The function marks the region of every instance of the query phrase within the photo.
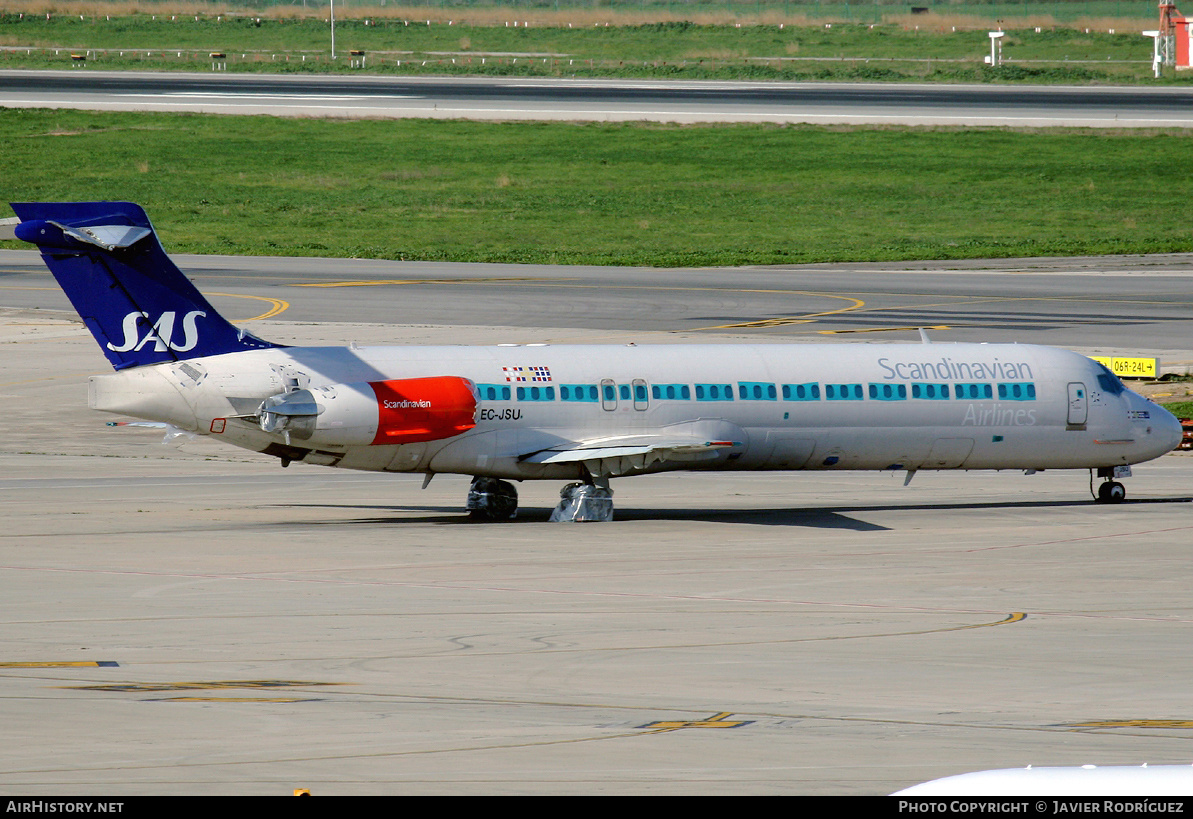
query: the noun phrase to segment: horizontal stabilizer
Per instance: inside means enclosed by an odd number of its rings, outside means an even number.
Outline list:
[[[147,228],[122,225],[107,225],[76,228],[51,222],[53,226],[60,228],[68,237],[82,242],[92,244],[109,251],[119,248],[126,248],[146,237],[152,235],[152,231]]]

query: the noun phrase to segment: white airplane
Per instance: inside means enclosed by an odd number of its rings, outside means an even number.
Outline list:
[[[1077,767],[1033,767],[982,771],[951,776],[915,785],[892,794],[896,796],[933,797],[956,796],[987,797],[1035,796],[1102,797],[1140,796],[1145,797],[1178,796],[1193,796],[1193,765],[1150,765],[1139,766],[1106,766],[1084,765]],[[1104,811],[1119,813],[1133,808],[1119,806],[1114,810],[1102,805]],[[1082,810],[1075,805],[1070,810]],[[1157,806],[1150,812],[1160,812]],[[1174,812],[1170,807],[1162,812]],[[1061,812],[1053,805],[1053,812]]]
[[[678,470],[902,470],[908,483],[919,469],[1088,469],[1102,480],[1096,497],[1103,502],[1122,502],[1129,466],[1174,450],[1181,438],[1180,423],[1168,412],[1128,389],[1104,366],[1084,356],[1054,348],[1013,344],[662,345],[287,347],[259,339],[227,322],[166,256],[143,209],[129,202],[15,203],[17,238],[34,243],[117,372],[90,378],[90,407],[164,423],[278,458],[283,467],[294,461],[361,470],[474,476],[466,506],[476,519],[510,519],[516,515],[517,495],[511,480],[569,480],[552,520],[608,520],[612,514],[611,478]]]

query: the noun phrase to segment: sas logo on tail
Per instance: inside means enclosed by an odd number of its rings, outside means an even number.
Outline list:
[[[167,311],[162,313],[158,320],[141,335],[150,316],[143,312],[133,312],[126,315],[123,320],[123,329],[124,339],[122,344],[116,345],[109,342],[105,347],[115,352],[139,351],[152,341],[155,353],[169,350],[184,352],[192,350],[198,343],[199,339],[196,323],[197,318],[206,316],[204,311],[190,311],[183,316],[182,322],[183,340],[179,343],[173,340],[176,317],[175,311]]]

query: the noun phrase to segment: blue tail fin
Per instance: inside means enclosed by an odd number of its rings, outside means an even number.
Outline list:
[[[116,369],[246,350],[280,346],[258,339],[232,325],[218,313],[165,254],[143,209],[136,204],[117,202],[86,202],[78,203],[12,203],[12,208],[22,222],[15,229],[17,238],[38,245],[44,261]]]

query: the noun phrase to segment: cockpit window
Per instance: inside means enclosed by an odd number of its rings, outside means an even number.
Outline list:
[[[1102,390],[1114,395],[1118,395],[1124,392],[1126,388],[1118,378],[1104,365],[1096,361],[1094,362],[1100,371],[1096,377]]]

